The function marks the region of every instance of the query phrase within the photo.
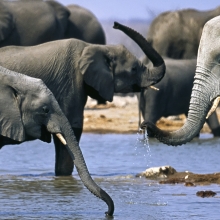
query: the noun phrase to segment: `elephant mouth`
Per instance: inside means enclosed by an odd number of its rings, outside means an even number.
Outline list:
[[[45,141],[43,142],[51,143],[51,134],[47,129],[45,125],[42,125],[41,128],[41,135],[40,140]]]
[[[67,143],[65,139],[62,134],[58,131],[58,132],[51,133],[47,130],[46,126],[42,125],[41,130],[41,135],[40,139],[45,142],[50,143],[51,141],[51,134],[55,134],[62,144],[67,145]]]

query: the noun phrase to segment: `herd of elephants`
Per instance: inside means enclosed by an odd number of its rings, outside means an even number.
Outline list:
[[[141,94],[139,97],[140,107],[144,120],[140,127],[147,129],[149,134],[169,145],[182,145],[198,135],[203,125],[207,122],[214,136],[220,136],[220,127],[215,109],[218,105],[220,90],[220,7],[207,11],[201,11],[190,9],[166,12],[157,16],[150,25],[146,38],[134,30],[117,22],[113,24],[113,28],[120,30],[137,43],[146,56],[142,61],[138,59],[122,45],[107,45],[103,28],[95,16],[88,10],[76,5],[64,6],[56,1],[30,0],[6,1],[0,0],[0,90],[0,147],[11,144],[19,144],[23,142],[38,139],[50,143],[52,134],[55,146],[55,175],[71,175],[75,166],[82,181],[89,191],[105,202],[108,207],[107,215],[112,216],[114,212],[114,203],[110,196],[94,182],[90,175],[79,146],[79,142],[83,129],[83,112],[88,96],[103,102],[112,101],[115,93],[128,93],[133,92]],[[176,131],[170,132],[161,130],[154,125],[163,116],[178,115],[185,114],[187,118],[183,127]],[[155,85],[160,90],[154,90],[151,85]],[[208,112],[212,115],[207,117]]]

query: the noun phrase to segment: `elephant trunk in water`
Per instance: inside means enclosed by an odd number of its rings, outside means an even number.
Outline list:
[[[87,168],[85,161],[78,143],[76,139],[73,131],[68,121],[63,115],[63,114],[60,109],[55,112],[59,115],[60,128],[58,132],[57,133],[61,132],[64,137],[64,140],[58,133],[58,137],[66,147],[75,165],[79,175],[83,183],[91,193],[92,193],[96,196],[104,201],[105,201],[108,206],[108,210],[106,213],[107,215],[112,216],[114,212],[114,205],[113,201],[109,195],[97,185],[91,177]],[[53,121],[56,121],[52,119],[49,121],[46,126],[48,130],[48,131],[52,132],[53,131],[54,133],[54,125]],[[65,145],[66,141],[67,145]]]
[[[163,59],[157,52],[143,36],[137,32],[130,28],[120,24],[118,22],[114,22],[114,24],[113,28],[118,29],[122,31],[126,34],[138,44],[145,54],[151,61],[153,63],[153,67],[154,68],[150,69],[143,65],[143,69],[144,67],[146,69],[145,74],[141,76],[139,84],[140,84],[140,87],[144,88],[154,84],[160,81],[163,77],[164,76],[166,67]]]
[[[211,102],[217,95],[215,91],[217,91],[215,87],[217,80],[214,75],[209,72],[203,68],[197,66],[196,73],[194,83],[192,91],[189,109],[188,116],[186,121],[182,128],[178,130],[173,132],[169,132],[163,131],[156,127],[153,123],[147,122],[143,122],[141,126],[142,128],[147,127],[148,131],[152,132],[157,139],[166,144],[175,146],[184,144],[190,141],[199,133],[205,122],[206,117],[209,110],[211,108],[212,102]]]

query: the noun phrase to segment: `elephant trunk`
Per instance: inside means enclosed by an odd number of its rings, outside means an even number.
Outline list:
[[[65,145],[75,165],[79,175],[83,183],[91,193],[92,193],[96,196],[104,201],[105,201],[108,206],[108,210],[106,213],[107,215],[112,216],[114,212],[114,203],[110,196],[103,190],[97,185],[91,177],[88,170],[82,153],[73,131],[68,121],[63,115],[61,112],[59,113],[60,117],[61,132],[64,136],[65,140],[62,140],[62,137],[61,140],[64,145],[66,140],[67,145]],[[49,131],[53,130],[49,124],[51,123],[49,121],[48,124],[47,129],[49,126]]]
[[[205,122],[206,118],[208,112],[211,107],[211,102],[213,94],[215,90],[210,84],[215,85],[216,80],[212,79],[211,75],[198,67],[197,68],[193,88],[191,96],[190,104],[189,108],[188,117],[183,127],[176,131],[172,132],[168,132],[158,129],[153,123],[147,122],[143,122],[141,126],[142,128],[147,127],[147,130],[153,133],[156,138],[160,141],[166,144],[175,146],[184,144],[190,141],[199,133]]]
[[[163,77],[165,73],[165,64],[163,59],[158,53],[144,37],[140,34],[134,30],[126,26],[122,25],[117,22],[114,22],[114,24],[113,28],[118,29],[122,31],[126,34],[138,44],[145,54],[151,61],[153,64],[153,68],[149,69],[145,66],[142,68],[145,68],[145,76],[140,77],[143,79],[146,77],[147,80],[143,80],[141,87],[147,87],[151,85],[155,84],[160,81]]]

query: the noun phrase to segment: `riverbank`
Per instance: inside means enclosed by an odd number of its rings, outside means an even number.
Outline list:
[[[138,101],[136,96],[127,96],[125,97],[115,96],[113,102],[107,102],[107,105],[97,105],[97,101],[89,98],[86,105],[84,113],[84,127],[83,132],[96,133],[102,133],[100,134],[109,133],[115,133],[128,134],[137,133],[138,129],[139,117],[138,105]],[[185,118],[184,114],[177,117],[170,117],[166,118],[162,117],[157,123],[157,126],[162,129],[169,131],[177,130],[179,128],[184,124]],[[207,124],[205,124],[201,132],[206,133],[210,133],[210,130]],[[144,120],[141,118],[141,122]]]

